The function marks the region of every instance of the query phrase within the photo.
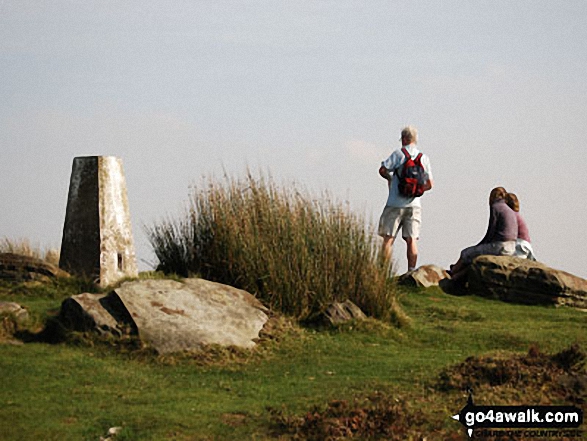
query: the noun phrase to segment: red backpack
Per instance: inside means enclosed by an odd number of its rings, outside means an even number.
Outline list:
[[[429,179],[429,177],[421,163],[422,153],[419,153],[415,159],[412,159],[410,155],[406,149],[403,146],[401,150],[402,151],[406,159],[398,176],[399,180],[399,190],[400,194],[406,197],[421,197],[426,190]]]

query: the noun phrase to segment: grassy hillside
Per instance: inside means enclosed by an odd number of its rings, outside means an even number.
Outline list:
[[[495,357],[511,360],[529,352],[557,353],[576,343],[587,349],[587,313],[575,310],[513,305],[475,297],[452,297],[435,288],[400,291],[399,299],[411,322],[400,330],[376,321],[350,324],[336,330],[318,331],[283,325],[252,352],[211,349],[197,356],[157,357],[145,351],[133,351],[89,339],[79,339],[74,343],[50,343],[0,344],[0,440],[99,440],[112,427],[123,427],[116,440],[295,439],[322,439],[353,435],[353,427],[364,427],[368,434],[387,433],[385,439],[411,440],[426,436],[428,440],[465,439],[463,428],[449,417],[465,405],[464,383],[475,385],[476,402],[490,404],[534,404],[541,402],[580,402],[581,398],[566,396],[533,375],[525,375],[519,363],[516,375],[499,382],[467,377],[467,365],[462,365],[458,379],[448,368],[464,362],[469,356],[494,358],[477,359],[489,366],[495,364]],[[71,283],[49,286],[0,284],[0,301],[17,301],[33,312],[32,331],[39,331],[48,316],[58,308],[61,300],[81,288]]]

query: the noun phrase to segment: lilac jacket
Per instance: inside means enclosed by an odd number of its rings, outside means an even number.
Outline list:
[[[503,199],[498,199],[490,206],[490,215],[488,228],[486,234],[479,244],[498,242],[515,241],[518,236],[518,224],[516,214],[505,202]]]

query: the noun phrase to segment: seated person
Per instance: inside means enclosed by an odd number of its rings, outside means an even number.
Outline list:
[[[474,258],[480,255],[503,255],[512,256],[515,252],[518,229],[517,219],[513,210],[506,204],[505,199],[507,192],[503,187],[496,187],[491,192],[489,197],[490,213],[488,228],[484,238],[476,245],[466,248],[461,251],[460,257],[456,263],[451,266],[449,273],[454,281],[458,280],[465,275],[468,267]]]
[[[516,243],[516,248],[514,256],[535,261],[536,260],[531,243],[528,227],[525,221],[519,212],[520,208],[518,197],[513,193],[508,193],[505,198],[506,203],[516,214],[518,226],[518,233]]]

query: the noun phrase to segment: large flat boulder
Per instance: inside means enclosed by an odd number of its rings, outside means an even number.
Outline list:
[[[261,330],[268,319],[267,310],[251,293],[225,285],[200,279],[189,278],[182,281],[166,280],[146,280],[127,282],[106,295],[80,294],[64,301],[61,312],[64,322],[74,329],[87,330],[92,329],[117,335],[124,332],[137,333],[140,339],[151,346],[159,353],[167,353],[194,350],[206,344],[213,344],[249,348],[254,346]]]
[[[528,304],[553,305],[565,305],[583,309],[587,307],[587,280],[563,271],[551,268],[542,263],[519,258],[502,256],[479,256],[473,262],[468,273],[468,291],[483,296],[495,298],[509,302]]]

